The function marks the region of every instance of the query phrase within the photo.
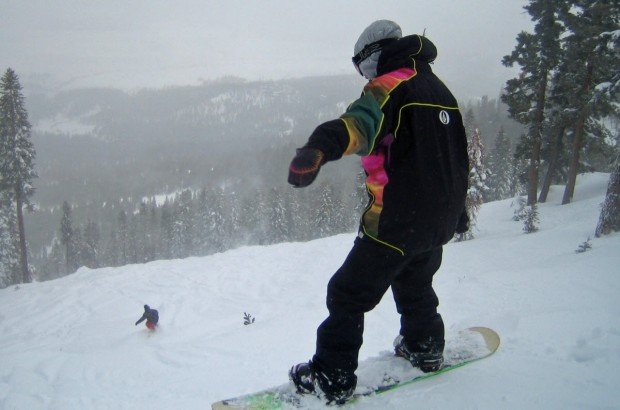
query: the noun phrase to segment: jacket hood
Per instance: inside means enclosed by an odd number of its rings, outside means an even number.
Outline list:
[[[410,35],[401,38],[385,46],[380,54],[377,67],[377,74],[381,75],[403,67],[408,67],[412,65],[412,60],[423,65],[431,64],[437,56],[437,51],[436,47],[428,38],[418,35]]]

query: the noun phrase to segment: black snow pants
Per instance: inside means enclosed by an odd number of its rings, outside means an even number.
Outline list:
[[[437,313],[438,299],[432,285],[433,276],[441,265],[442,255],[442,247],[419,254],[404,256],[384,246],[368,240],[358,238],[343,265],[330,280],[327,291],[327,307],[330,315],[317,329],[317,346],[313,361],[322,368],[355,372],[358,365],[358,353],[363,341],[364,314],[374,308],[380,301],[387,290],[391,286],[397,309],[401,316],[401,333],[407,343],[426,340],[431,337],[443,344],[444,338],[444,326],[441,316]]]

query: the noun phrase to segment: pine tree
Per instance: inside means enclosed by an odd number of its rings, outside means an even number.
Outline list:
[[[212,242],[215,252],[221,252],[228,249],[229,241],[228,222],[229,218],[226,211],[226,197],[223,189],[219,188],[214,189],[213,198],[211,209],[212,238]]]
[[[253,193],[244,197],[241,201],[240,208],[241,216],[240,224],[244,233],[243,245],[272,243],[269,236],[268,217],[268,213],[264,208],[269,207],[265,202],[265,196],[260,188],[256,188]]]
[[[123,210],[121,210],[118,215],[117,220],[116,238],[118,245],[118,264],[121,266],[127,265],[130,261],[130,256],[131,252],[130,247],[129,223],[128,222],[127,213]]]
[[[135,244],[134,246],[136,254],[136,261],[139,263],[144,263],[154,259],[153,243],[153,236],[151,231],[149,205],[145,200],[142,200],[139,207],[138,213],[132,218],[133,220],[132,228],[135,232]]]
[[[128,237],[127,243],[128,247],[127,255],[128,259],[127,264],[133,264],[138,263],[139,259],[138,248],[140,242],[137,238],[138,228],[138,218],[131,212],[128,216],[127,221],[128,225],[127,229]]]
[[[227,242],[226,249],[232,249],[240,244],[245,242],[244,235],[244,231],[242,228],[242,213],[240,197],[238,191],[234,190],[226,194],[226,203],[227,215],[226,222],[227,234],[226,238]]]
[[[120,254],[119,244],[117,238],[117,234],[116,229],[112,229],[105,249],[105,254],[104,258],[105,262],[105,266],[119,266]]]
[[[558,20],[558,15],[564,12],[567,7],[566,0],[530,0],[529,4],[524,7],[535,23],[534,33],[522,32],[517,36],[517,44],[513,52],[503,58],[502,63],[509,67],[517,65],[521,68],[519,76],[508,81],[501,100],[508,105],[511,117],[528,127],[529,146],[528,191],[528,204],[534,204],[537,200],[539,166],[547,99],[547,94],[551,75],[559,60],[561,54],[560,37],[563,31],[563,27]]]
[[[283,197],[281,192],[277,187],[273,187],[270,191],[270,197],[269,216],[271,236],[271,243],[279,243],[289,241],[290,239],[289,223]]]
[[[20,271],[19,245],[16,222],[15,208],[9,191],[0,191],[0,289],[21,282],[17,279],[21,276]]]
[[[51,247],[49,251],[46,255],[45,262],[41,270],[40,280],[49,280],[61,277],[66,274],[65,252],[62,245],[56,236],[52,241]]]
[[[149,236],[149,247],[148,252],[150,256],[149,261],[155,260],[159,259],[159,252],[161,239],[160,238],[160,223],[158,207],[155,198],[151,198],[149,205],[148,228]]]
[[[527,208],[526,199],[522,196],[518,194],[513,199],[511,206],[515,207],[515,208],[512,220],[516,221],[521,221],[527,218]]]
[[[100,231],[98,225],[91,220],[88,220],[86,226],[84,230],[84,248],[83,261],[84,265],[92,269],[99,267],[99,253]]]
[[[527,170],[528,166],[526,160],[522,158],[516,152],[513,156],[512,165],[512,172],[510,188],[510,195],[513,197],[522,195],[526,193],[527,177]],[[520,148],[517,146],[517,150]]]
[[[85,265],[84,261],[85,257],[85,244],[83,238],[82,231],[78,225],[74,230],[72,238],[73,242],[72,248],[74,251],[74,265],[73,270],[75,271],[80,267]]]
[[[72,209],[68,202],[64,201],[62,209],[62,215],[60,227],[60,233],[61,243],[65,248],[65,259],[66,273],[70,273],[73,272],[76,264],[76,251],[74,248],[75,243],[74,238],[74,233],[72,213]]]
[[[510,141],[505,134],[503,127],[500,127],[496,138],[494,147],[489,157],[488,165],[491,177],[489,179],[489,196],[491,200],[502,200],[510,197],[512,174],[513,176],[511,149]]]
[[[209,242],[211,225],[210,222],[210,205],[209,194],[207,188],[202,188],[198,194],[196,209],[196,247],[198,254],[203,255],[209,254],[211,251]]]
[[[319,186],[319,195],[317,199],[313,221],[319,237],[325,237],[333,235],[335,232],[335,224],[334,211],[335,207],[334,202],[334,190],[332,184],[327,180],[323,180]]]
[[[473,239],[473,230],[476,224],[477,215],[481,206],[484,201],[483,199],[484,193],[488,191],[488,187],[486,183],[489,173],[484,162],[484,148],[480,134],[476,127],[468,145],[468,154],[470,167],[469,180],[469,186],[466,198],[466,209],[469,219],[469,229],[467,233],[457,235],[457,241]]]
[[[230,244],[229,240],[228,223],[231,219],[227,211],[228,207],[227,198],[223,189],[218,187],[207,189],[199,207],[199,213],[203,226],[203,232],[201,232],[203,246],[206,253],[220,252],[225,251]],[[250,218],[249,214],[253,205],[244,200],[241,208],[246,218]],[[247,220],[243,224],[248,223]]]
[[[465,116],[464,115],[463,122],[465,130],[467,136],[469,136],[473,135],[477,127],[477,122],[474,113],[473,109],[471,106],[466,109]]]
[[[605,116],[613,116],[617,118],[620,110],[617,99],[620,76],[618,69],[620,65],[620,35],[618,35],[618,22],[620,18],[620,3],[616,0],[571,0],[571,10],[564,13],[563,19],[570,33],[564,40],[566,50],[563,65],[570,68],[566,73],[565,81],[571,81],[574,85],[569,107],[575,114],[576,119],[573,126],[572,151],[567,183],[561,204],[571,203],[574,192],[577,174],[579,170],[581,153],[589,130],[599,134],[605,130],[595,121]]]
[[[193,254],[194,250],[194,225],[195,215],[193,209],[193,199],[191,190],[187,189],[182,192],[176,205],[174,215],[173,230],[172,253],[173,257],[178,258],[183,258]]]
[[[0,191],[10,191],[15,204],[17,222],[16,222],[19,239],[20,265],[21,277],[19,281],[24,283],[32,280],[28,262],[28,251],[24,224],[23,207],[31,205],[29,199],[33,193],[32,181],[36,176],[34,169],[34,160],[36,153],[31,141],[31,129],[19,79],[15,72],[9,68],[0,80],[0,176]]]
[[[159,257],[164,259],[168,259],[172,258],[172,254],[170,245],[174,239],[174,227],[173,216],[171,208],[172,206],[167,198],[162,207],[161,212],[160,232],[159,236],[160,240],[159,247]]]
[[[291,189],[287,190],[287,203],[289,204],[291,215],[291,234],[293,239],[297,241],[307,241],[314,237],[315,229],[313,225],[311,207],[310,202],[314,192],[314,185],[308,189],[301,190],[299,189]]]

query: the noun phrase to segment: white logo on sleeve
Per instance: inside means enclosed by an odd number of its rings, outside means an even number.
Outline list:
[[[450,120],[450,117],[447,111],[443,110],[442,109],[439,113],[439,118],[442,124],[443,123],[445,125],[449,124]]]

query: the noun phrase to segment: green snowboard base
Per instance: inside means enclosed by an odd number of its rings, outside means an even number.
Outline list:
[[[491,329],[483,327],[472,327],[459,332],[454,338],[446,340],[446,347],[444,351],[444,364],[439,371],[431,373],[424,373],[417,369],[413,368],[407,360],[396,356],[391,352],[386,352],[377,357],[370,358],[361,363],[356,373],[358,377],[358,384],[354,394],[345,405],[352,403],[363,397],[384,393],[418,381],[428,379],[490,356],[498,349],[500,342],[499,335]],[[296,393],[294,385],[290,383],[265,390],[259,392],[217,402],[212,404],[212,410],[272,410],[290,408],[299,408],[316,407],[322,400],[315,395],[301,395]]]

